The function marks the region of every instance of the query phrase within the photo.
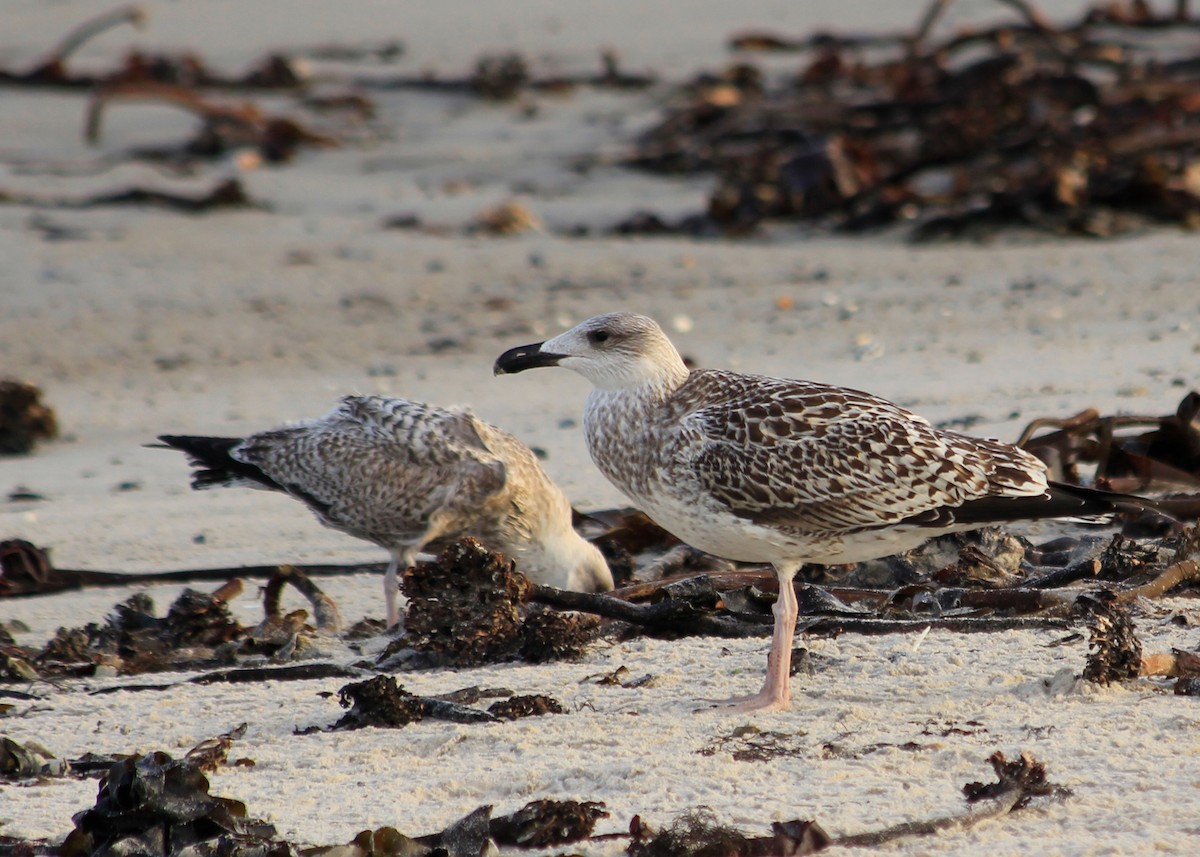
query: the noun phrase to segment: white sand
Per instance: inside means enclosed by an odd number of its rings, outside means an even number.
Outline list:
[[[684,351],[702,364],[833,381],[887,395],[936,420],[979,415],[974,431],[1012,440],[1028,418],[1084,409],[1164,414],[1199,380],[1200,308],[1194,237],[1169,231],[1104,243],[1044,240],[912,249],[889,237],[725,242],[568,240],[538,233],[505,240],[382,230],[383,217],[407,211],[454,229],[514,192],[552,227],[608,224],[642,206],[676,213],[700,206],[708,181],[636,178],[606,166],[581,177],[569,163],[593,151],[614,152],[654,115],[665,91],[633,95],[590,93],[535,99],[539,113],[409,93],[376,93],[381,115],[363,143],[242,176],[250,193],[274,209],[191,218],[151,211],[40,212],[0,206],[0,370],[40,384],[66,435],[28,458],[0,460],[0,495],[24,485],[46,501],[0,504],[0,534],[48,546],[61,567],[140,570],[296,561],[382,561],[383,551],[320,528],[295,501],[254,491],[190,492],[182,455],[142,447],[160,432],[236,434],[323,412],[344,392],[384,393],[465,405],[550,453],[545,466],[582,509],[624,502],[587,461],[578,424],[587,385],[567,371],[493,379],[490,364],[502,348],[539,339],[595,312],[624,307],[659,317]],[[1081,688],[1057,675],[1083,668],[1083,644],[1046,648],[1058,634],[1028,632],[976,637],[933,632],[918,647],[910,636],[810,642],[829,664],[800,683],[792,712],[751,717],[692,712],[696,699],[752,690],[761,679],[766,641],[637,642],[597,648],[580,664],[401,675],[412,691],[431,694],[477,683],[557,696],[573,713],[485,728],[424,723],[401,730],[293,737],[292,729],[336,720],[335,681],[87,697],[76,682],[0,721],[0,733],[44,742],[58,754],[178,749],[248,720],[251,731],[234,751],[260,764],[214,775],[214,792],[238,798],[302,842],[343,842],[362,828],[390,823],[412,834],[430,832],[486,802],[507,813],[540,796],[606,800],[612,813],[600,832],[624,830],[634,812],[656,825],[699,803],[756,835],[772,820],[813,816],[835,834],[961,810],[961,784],[989,777],[989,752],[1032,751],[1075,798],[969,832],[890,846],[888,854],[1191,853],[1200,825],[1200,782],[1191,763],[1200,742],[1195,701],[1138,688]],[[724,61],[722,42],[731,30],[770,25],[796,33],[823,21],[890,23],[868,15],[875,4],[706,3],[685,14],[670,4],[506,4],[502,20],[477,18],[473,4],[355,3],[333,15],[326,3],[230,2],[153,4],[150,30],[111,33],[83,52],[83,67],[109,65],[127,45],[197,48],[215,65],[235,73],[273,46],[402,37],[410,49],[396,71],[461,72],[482,49],[520,48],[552,68],[589,69],[599,45],[616,45],[631,71],[650,67],[672,80]],[[8,90],[0,102],[0,189],[77,194],[135,183],[202,188],[235,168],[223,162],[186,181],[137,164],[68,179],[54,174],[97,157],[80,143],[84,95]],[[60,837],[95,795],[94,780],[0,786],[3,834]],[[25,0],[6,6],[0,61],[20,68],[73,22],[108,4]],[[95,621],[127,593],[109,590],[0,603],[0,621],[19,617],[34,626],[22,642],[41,642],[58,626]],[[168,109],[126,106],[111,113],[100,154],[189,134],[190,120]],[[744,723],[789,734],[795,757],[759,764],[697,753]],[[383,613],[377,577],[328,582],[348,619]],[[1197,648],[1197,633],[1156,616],[1139,622],[1148,649]],[[641,691],[579,684],[582,677],[621,665],[659,680]],[[45,241],[44,223],[83,231],[79,240]],[[179,587],[154,590],[162,610]],[[228,24],[245,7],[254,26]]]

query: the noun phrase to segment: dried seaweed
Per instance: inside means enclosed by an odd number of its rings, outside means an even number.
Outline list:
[[[1089,630],[1089,652],[1083,674],[1084,679],[1106,685],[1112,682],[1135,678],[1140,674],[1142,663],[1142,648],[1135,632],[1135,627],[1128,613],[1111,592],[1103,590],[1093,594],[1080,596],[1076,604],[1085,614]]]
[[[1161,494],[1191,492],[1182,496],[1156,497],[1155,508],[1183,519],[1200,517],[1200,392],[1190,391],[1180,402],[1175,413],[1160,416],[1116,415],[1103,417],[1093,408],[1064,419],[1044,418],[1032,420],[1022,433],[1018,443],[1048,464],[1052,479],[1080,485],[1088,472],[1097,486],[1120,492]]]
[[[498,701],[490,706],[487,711],[499,719],[514,720],[532,716],[541,716],[547,714],[562,714],[566,711],[558,701],[550,697],[542,695],[518,695],[505,700]]]
[[[268,619],[254,629],[247,629],[234,620],[228,609],[228,601],[240,594],[244,585],[236,578],[208,594],[189,588],[183,591],[163,617],[156,616],[153,601],[143,593],[136,593],[114,607],[104,623],[91,623],[79,628],[61,628],[40,650],[5,644],[0,679],[26,681],[41,678],[94,675],[101,667],[111,674],[132,675],[182,669],[202,669],[236,662],[240,657],[265,654],[280,662],[309,652],[309,630],[304,623],[305,611]],[[195,681],[233,680],[211,672]],[[319,602],[325,597],[309,582],[310,592]],[[268,671],[258,670],[261,681]]]
[[[69,768],[69,764],[64,760],[55,757],[53,753],[38,742],[30,741],[19,743],[5,736],[0,736],[0,779],[14,780],[34,777],[53,776],[62,776]]]
[[[239,727],[214,742],[204,742],[178,762],[162,752],[139,756],[80,759],[79,769],[104,770],[95,807],[75,815],[75,828],[60,848],[61,857],[145,852],[174,857],[198,852],[248,856],[294,857],[295,845],[278,839],[273,826],[247,816],[246,807],[237,801],[208,794],[209,785],[201,770],[201,759],[217,760],[208,750],[215,746],[218,759],[245,727]],[[1036,799],[1065,800],[1071,792],[1048,781],[1044,767],[1026,754],[1011,762],[998,751],[988,758],[999,780],[993,784],[969,783],[962,788],[968,803],[982,804],[966,814],[904,823],[888,828],[833,839],[814,821],[772,822],[770,836],[751,836],[719,822],[712,810],[702,807],[683,814],[670,826],[657,831],[636,815],[629,824],[629,857],[679,857],[795,855],[813,853],[833,845],[848,847],[875,846],[901,838],[963,829],[980,821],[1023,809]],[[536,800],[510,815],[492,819],[490,806],[480,807],[441,831],[412,838],[388,826],[361,833],[352,843],[303,849],[304,857],[330,857],[352,853],[397,857],[432,857],[436,854],[479,855],[500,846],[547,848],[592,838],[596,821],[609,816],[602,802]],[[596,839],[612,839],[620,834],[609,834]],[[21,843],[32,850],[38,843]]]
[[[211,795],[205,773],[224,763],[230,744],[245,732],[245,725],[199,745],[178,761],[162,751],[141,755],[87,756],[70,763],[76,773],[102,775],[95,806],[74,815],[74,829],[54,853],[61,857],[112,857],[141,854],[165,857],[206,854],[228,857],[309,857],[353,853],[392,857],[434,857],[439,854],[466,857],[493,852],[498,844],[524,848],[547,847],[581,841],[591,836],[597,820],[608,817],[604,803],[591,801],[543,800],[532,801],[510,815],[492,818],[491,806],[482,806],[442,830],[413,839],[388,826],[359,834],[350,844],[303,848],[280,838],[272,824],[250,817],[244,804],[233,799]],[[44,841],[5,839],[0,840],[0,853],[16,855],[44,855]],[[5,740],[0,743],[0,761],[9,745],[26,750]],[[22,777],[45,772],[28,771]]]
[[[81,87],[94,85],[95,77],[70,75],[66,68],[69,57],[92,38],[123,24],[130,24],[139,28],[143,26],[146,16],[143,7],[131,5],[108,11],[85,21],[75,27],[41,60],[26,72],[16,72],[0,69],[0,82],[12,84],[68,86],[77,86]]]
[[[21,540],[0,541],[0,546],[8,546],[12,552],[23,554],[13,567],[3,566],[7,580],[0,578],[0,597],[44,594],[85,587],[120,587],[141,583],[225,581],[233,577],[273,577],[284,567],[310,577],[344,576],[359,573],[377,576],[385,571],[386,563],[361,563],[342,565],[318,564],[301,564],[246,566],[143,572],[108,571],[91,569],[64,569],[55,567],[50,563],[48,550]],[[4,552],[0,549],[0,563],[4,562]]]
[[[145,159],[181,161],[200,158],[217,158],[236,150],[255,149],[264,162],[277,164],[291,160],[301,147],[336,148],[340,142],[331,136],[315,132],[291,117],[267,115],[253,102],[228,103],[213,101],[199,94],[190,86],[139,80],[115,83],[96,89],[91,96],[85,121],[85,139],[93,146],[100,141],[103,118],[113,103],[142,102],[162,103],[188,111],[201,120],[201,125],[194,138],[180,146],[134,152],[135,156]],[[353,108],[360,113],[373,109],[365,99]]]
[[[319,629],[335,632],[341,628],[341,621],[336,604],[312,580],[307,574],[294,566],[286,565],[279,567],[268,581],[263,591],[265,622],[282,620],[280,604],[283,588],[289,584],[307,598],[312,605],[314,617]]]
[[[627,857],[726,857],[749,854],[749,838],[736,829],[719,823],[711,809],[705,807],[692,810],[682,815],[669,826],[658,831],[652,829],[636,816],[631,824],[631,842],[626,851]]]
[[[816,822],[796,820],[772,823],[772,835],[768,837],[751,837],[732,827],[719,823],[711,809],[702,807],[681,814],[669,827],[656,831],[636,815],[630,823],[631,841],[626,851],[627,857],[767,857],[771,855],[804,855],[823,850],[834,842]]]
[[[485,550],[476,539],[465,538],[445,549],[435,563],[419,563],[403,573],[400,586],[409,602],[405,621],[406,639],[416,650],[443,655],[456,665],[473,665],[511,658],[518,649],[521,639],[521,618],[519,606],[525,599],[531,585],[527,579],[513,570],[512,563],[499,554]]]
[[[15,779],[70,776],[80,777],[105,774],[115,765],[122,764],[135,757],[128,754],[104,754],[88,753],[79,758],[68,760],[58,758],[50,751],[38,743],[30,741],[20,744],[0,735],[0,777]],[[229,752],[234,742],[242,738],[248,729],[248,724],[242,723],[237,727],[214,738],[204,740],[187,752],[184,761],[203,772],[211,772],[227,764]],[[245,764],[250,760],[239,760],[238,764]]]
[[[1200,129],[1194,121],[1194,88],[1200,64],[1186,40],[1171,37],[1197,25],[1190,17],[1115,17],[1108,4],[1088,9],[1076,20],[1058,26],[1025,4],[1006,3],[1017,19],[934,38],[933,23],[945,2],[939,2],[906,34],[819,34],[801,39],[757,33],[738,38],[737,48],[800,48],[811,54],[800,74],[776,84],[747,61],[699,78],[686,90],[682,103],[639,139],[626,163],[659,173],[713,172],[717,176],[704,217],[711,229],[734,235],[750,233],[770,219],[804,220],[855,232],[906,223],[917,240],[974,235],[1012,226],[1103,237],[1147,221],[1193,225],[1200,221],[1200,189],[1195,176],[1200,150]],[[648,230],[659,231],[663,224],[645,218]],[[687,228],[702,234],[694,219]]]
[[[286,56],[272,53],[257,61],[241,76],[228,76],[210,70],[200,56],[192,52],[175,54],[149,53],[139,50],[130,50],[117,67],[107,72],[94,74],[72,72],[68,67],[69,58],[90,39],[125,23],[141,28],[149,17],[143,6],[131,5],[117,8],[88,19],[75,27],[35,65],[26,71],[0,70],[0,84],[78,89],[110,84],[147,82],[228,89],[250,88],[255,89],[293,88],[303,83],[303,77]]]
[[[601,624],[596,617],[568,612],[560,612],[536,607],[531,609],[521,625],[519,656],[522,660],[532,663],[545,663],[580,658],[588,645],[596,638]]]
[[[52,581],[55,575],[47,551],[27,541],[19,539],[0,540],[0,597],[4,597],[22,594],[39,594],[55,590]]]
[[[42,401],[42,391],[35,385],[14,379],[0,379],[0,456],[23,455],[32,452],[38,440],[55,439],[58,435],[58,427],[55,412]]]
[[[359,729],[369,726],[397,728],[428,718],[442,719],[463,723],[494,722],[497,718],[490,713],[441,699],[416,696],[399,685],[394,676],[381,675],[364,681],[350,684],[340,689],[338,696],[339,705],[350,710],[332,726],[331,730]]]
[[[706,746],[696,751],[699,755],[708,756],[727,753],[734,761],[745,762],[763,762],[782,757],[804,757],[809,751],[809,747],[801,741],[806,735],[802,732],[798,734],[765,730],[760,729],[752,724],[748,724],[736,728],[728,734],[714,737]]]
[[[510,101],[528,92],[562,93],[578,87],[624,90],[641,90],[656,83],[654,75],[629,73],[621,69],[619,57],[613,49],[601,52],[601,68],[598,73],[590,74],[535,76],[530,70],[530,63],[523,55],[513,52],[480,55],[469,75],[455,77],[443,77],[430,73],[407,77],[359,78],[354,83],[364,87],[413,90],[470,95],[492,101]]]
[[[209,783],[197,762],[187,759],[177,760],[160,751],[114,763],[102,779],[95,805],[75,815],[75,827],[60,847],[61,857],[96,857],[125,854],[156,854],[170,857],[204,848],[210,853],[236,857],[294,857],[294,847],[279,838],[272,824],[248,816],[245,805],[238,801],[209,794]]]
[[[350,710],[333,725],[334,730],[363,728],[367,726],[400,727],[422,720],[425,715],[425,708],[421,699],[398,685],[394,676],[379,676],[365,681],[346,685],[338,691],[339,705]]]
[[[597,821],[610,816],[602,801],[540,800],[531,802],[510,815],[493,819],[489,826],[491,836],[498,845],[528,848],[543,848],[575,842],[591,836]]]
[[[968,803],[997,798],[1007,792],[1015,790],[1021,792],[1021,799],[1013,804],[1013,811],[1025,808],[1034,797],[1068,797],[1071,791],[1047,781],[1045,765],[1034,760],[1028,753],[1021,753],[1017,760],[1010,761],[998,750],[988,760],[999,779],[996,783],[971,782],[963,786],[963,793]]]
[[[75,209],[85,209],[124,206],[148,206],[168,209],[188,214],[198,214],[232,208],[262,207],[248,197],[240,180],[232,178],[219,180],[210,190],[197,194],[183,193],[136,186],[109,192],[104,192],[80,198],[54,197],[0,192],[0,204],[18,205],[36,208]]]

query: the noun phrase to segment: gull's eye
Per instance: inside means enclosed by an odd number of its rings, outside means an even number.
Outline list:
[[[593,344],[602,344],[606,342],[612,337],[608,330],[601,329],[599,330],[590,331],[587,336],[588,340]]]

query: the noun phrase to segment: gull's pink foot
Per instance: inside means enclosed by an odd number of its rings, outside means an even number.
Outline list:
[[[759,692],[754,694],[733,697],[723,700],[710,701],[709,709],[717,709],[730,712],[778,711],[790,709],[790,701],[787,695],[779,696],[765,688]]]

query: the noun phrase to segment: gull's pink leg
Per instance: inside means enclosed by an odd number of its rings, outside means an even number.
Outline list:
[[[399,622],[399,614],[397,605],[398,591],[398,574],[400,570],[412,567],[416,560],[418,551],[411,547],[401,551],[392,550],[392,558],[385,574],[384,583],[387,628],[390,630],[396,628]]]
[[[388,629],[394,628],[398,623],[399,618],[397,604],[398,574],[398,567],[401,557],[393,551],[392,557],[384,577],[384,588],[386,607],[386,620]]]
[[[798,606],[792,582],[799,565],[775,566],[779,583],[779,595],[773,608],[774,624],[771,649],[768,656],[767,674],[763,686],[757,694],[734,698],[717,704],[717,707],[738,711],[785,710],[790,706],[790,679],[791,651],[798,611]]]

